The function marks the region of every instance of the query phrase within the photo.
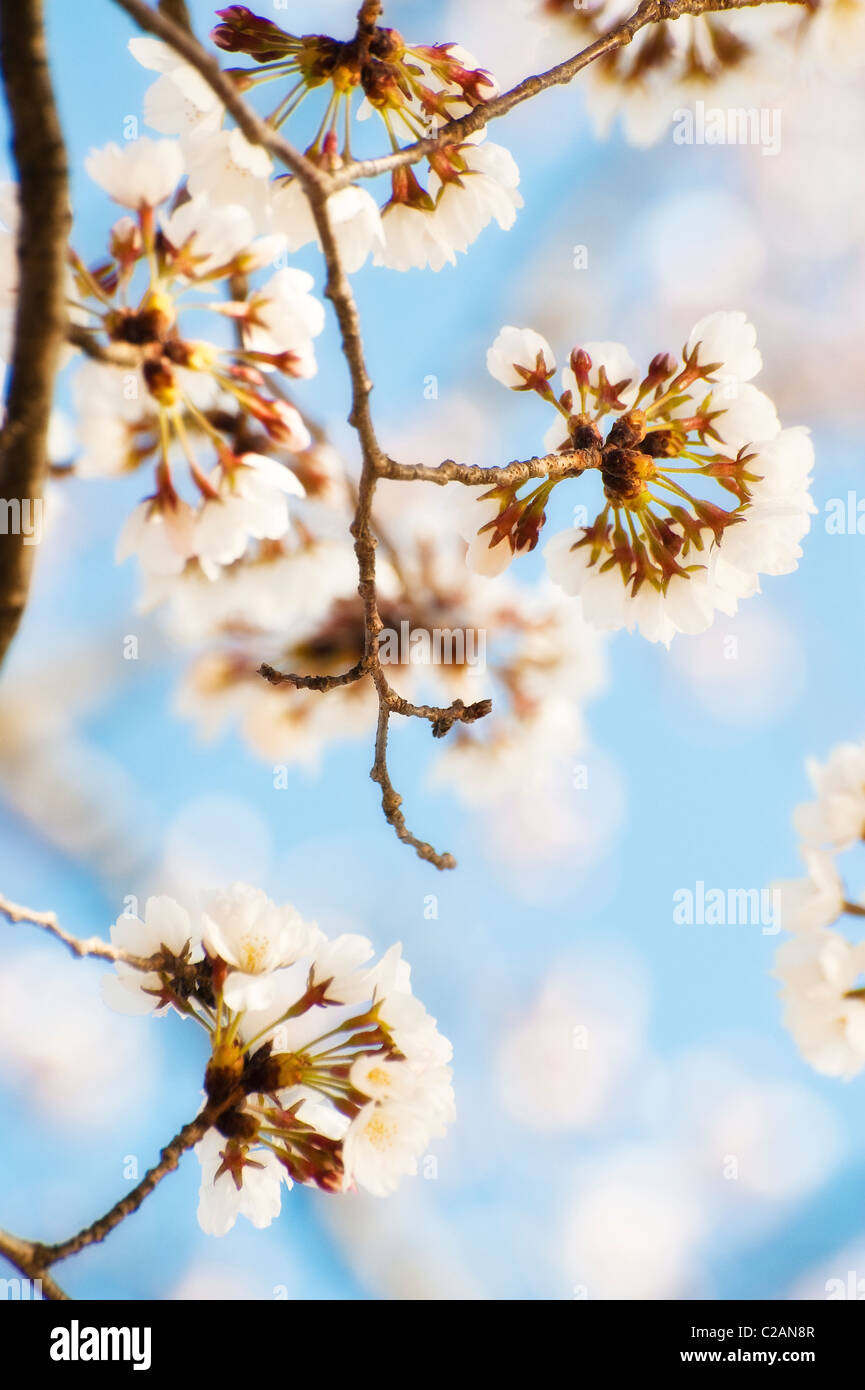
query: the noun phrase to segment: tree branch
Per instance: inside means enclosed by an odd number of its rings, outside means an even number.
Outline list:
[[[186,1124],[161,1151],[159,1162],[151,1168],[137,1185],[100,1218],[63,1242],[50,1245],[35,1244],[34,1257],[37,1268],[44,1269],[79,1252],[88,1246],[102,1241],[127,1217],[136,1212],[165,1176],[176,1169],[183,1154],[202,1139],[222,1111],[229,1107],[227,1101],[216,1107],[206,1107],[196,1119]]]
[[[424,138],[384,156],[348,162],[333,175],[333,187],[340,188],[360,178],[370,178],[419,161],[449,144],[458,143],[523,102],[556,85],[566,85],[587,66],[631,42],[636,33],[649,24],[673,21],[684,15],[696,16],[745,8],[755,8],[768,3],[809,4],[811,0],[643,0],[633,14],[575,55],[541,74],[528,77],[506,92],[480,104],[467,115],[442,126],[435,136]]]
[[[200,1141],[224,1111],[230,1108],[243,1093],[239,1091],[219,1102],[208,1104],[194,1120],[185,1125],[161,1151],[159,1162],[151,1168],[137,1185],[100,1218],[64,1241],[50,1245],[29,1241],[0,1230],[0,1253],[30,1280],[41,1280],[44,1297],[51,1300],[69,1300],[68,1296],[48,1272],[53,1265],[104,1239],[129,1216],[136,1212],[165,1176],[176,1169],[183,1154]]]
[[[378,441],[370,408],[372,385],[366,365],[357,305],[341,259],[328,206],[331,193],[358,177],[372,176],[418,160],[446,144],[466,137],[523,101],[556,84],[567,83],[588,64],[628,42],[645,25],[669,19],[760,4],[774,0],[644,0],[630,18],[570,60],[481,105],[465,117],[444,126],[437,135],[379,159],[350,162],[335,174],[325,172],[296,151],[248,106],[213,59],[192,36],[140,0],[114,0],[143,27],[166,41],[207,80],[250,141],[264,146],[298,176],[310,205],[327,271],[325,294],[334,307],[351,384],[351,409],[347,420],[358,436],[362,463],[351,533],[354,541],[364,619],[364,655],[354,668],[334,677],[279,672],[265,663],[259,673],[272,684],[326,692],[370,676],[376,688],[379,706],[375,759],[370,776],[381,786],[383,812],[401,840],[413,846],[421,857],[441,868],[454,868],[453,855],[439,853],[408,830],[386,766],[390,714],[396,712],[430,720],[435,736],[444,736],[456,721],[466,723],[485,716],[492,706],[488,699],[465,708],[460,701],[445,709],[412,705],[391,689],[380,662],[378,646],[382,626],[376,587],[376,537],[371,516],[377,480],[459,482],[468,485],[513,485],[530,478],[574,476],[601,463],[600,450],[588,449],[515,462],[500,469],[475,468],[448,460],[436,467],[402,465],[385,456]],[[364,0],[358,13],[356,43],[369,43],[381,13],[380,0]]]
[[[301,179],[305,187],[330,187],[331,179],[271,127],[243,100],[232,80],[190,31],[142,0],[114,0],[140,27],[170,45],[190,66],[194,67],[211,87],[251,143],[261,145]],[[16,0],[6,0],[11,6]]]
[[[502,467],[488,467],[460,464],[450,459],[436,466],[400,464],[389,458],[384,459],[379,475],[387,480],[412,482],[421,481],[444,485],[454,481],[469,486],[502,487],[516,485],[537,478],[562,480],[601,466],[602,453],[599,447],[553,453],[523,461],[515,461]]]
[[[0,547],[0,664],[4,659],[20,623],[29,592],[37,533],[34,529],[47,473],[47,441],[54,382],[67,322],[65,302],[66,250],[70,219],[66,156],[47,61],[43,24],[42,0],[0,0],[0,63],[12,125],[12,147],[18,175],[21,213],[18,235],[19,282],[14,344],[5,423],[0,440],[0,493],[5,504],[30,505],[29,525],[19,524],[16,534],[4,534]]]
[[[457,862],[450,852],[439,853],[431,844],[416,837],[408,828],[401,808],[402,798],[394,787],[389,774],[387,758],[388,733],[391,710],[386,701],[380,701],[374,761],[369,777],[381,787],[381,803],[384,816],[402,842],[414,848],[419,858],[431,863],[440,870],[454,869]]]
[[[93,957],[116,963],[120,962],[145,972],[157,971],[165,964],[160,953],[148,958],[139,957],[114,946],[97,937],[79,939],[66,932],[59,924],[54,912],[43,912],[20,906],[0,894],[0,913],[12,924],[27,923],[36,926],[46,931],[67,947],[76,958]]]
[[[69,1296],[43,1267],[37,1262],[37,1252],[40,1247],[34,1243],[0,1230],[0,1254],[30,1281],[40,1281],[43,1295],[49,1301],[69,1301]]]

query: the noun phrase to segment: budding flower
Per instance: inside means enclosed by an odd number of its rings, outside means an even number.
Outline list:
[[[551,576],[568,593],[581,594],[585,615],[599,627],[637,626],[650,639],[668,643],[676,631],[698,632],[711,624],[715,611],[734,612],[739,599],[756,592],[758,573],[784,573],[795,567],[813,506],[807,491],[813,454],[803,431],[782,430],[772,401],[744,378],[760,366],[755,331],[742,314],[709,314],[693,328],[679,364],[667,352],[655,355],[642,377],[625,346],[612,342],[591,343],[572,349],[557,397],[550,380],[551,349],[534,331],[504,328],[486,356],[491,374],[512,390],[534,389],[558,414],[543,441],[548,452],[595,451],[606,504],[593,523],[553,537],[545,551]],[[533,549],[544,521],[547,496],[560,480],[554,477],[529,498],[480,496],[489,513],[478,518],[468,563],[488,574],[501,572],[517,552]],[[731,511],[695,491],[689,474],[716,485],[735,500]],[[582,409],[572,413],[577,396]]]

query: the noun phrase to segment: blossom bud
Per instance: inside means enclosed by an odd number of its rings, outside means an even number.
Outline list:
[[[572,369],[578,385],[581,389],[585,389],[589,383],[589,375],[592,365],[592,361],[588,353],[581,348],[573,348],[570,360]]]
[[[645,378],[642,384],[642,389],[647,390],[653,389],[672,375],[676,368],[676,361],[670,354],[663,352],[656,355],[651,361]]]
[[[111,229],[109,246],[111,255],[125,270],[141,257],[143,251],[143,240],[138,223],[129,217],[123,217],[117,221]]]
[[[260,63],[281,58],[291,51],[292,46],[291,37],[274,22],[258,16],[243,5],[234,4],[216,12],[221,21],[211,32],[210,36],[215,45],[225,51],[246,53]]]

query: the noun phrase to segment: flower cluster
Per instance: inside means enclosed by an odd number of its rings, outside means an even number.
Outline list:
[[[549,583],[523,588],[505,578],[493,587],[477,577],[464,564],[465,546],[457,534],[451,494],[432,484],[403,485],[382,483],[377,494],[375,523],[390,544],[379,560],[380,659],[406,697],[445,706],[458,697],[468,703],[489,692],[495,701],[496,717],[467,728],[453,727],[436,758],[434,777],[487,816],[513,787],[535,788],[563,758],[586,744],[584,704],[604,683],[603,639],[579,617],[579,606]],[[312,769],[336,742],[368,736],[375,728],[377,702],[370,681],[355,682],[326,692],[266,684],[258,672],[263,659],[278,670],[325,677],[349,670],[363,655],[365,637],[362,605],[357,595],[354,557],[348,545],[310,535],[303,550],[283,555],[274,563],[282,574],[281,609],[248,606],[244,628],[234,620],[213,625],[206,649],[195,657],[179,693],[178,707],[206,738],[235,722],[255,754],[275,764],[293,764]],[[202,610],[187,588],[189,635],[205,631]],[[242,569],[268,569],[267,562]]]
[[[495,81],[459,44],[409,44],[395,29],[376,26],[345,42],[323,35],[296,36],[238,4],[217,12],[220,20],[211,37],[220,49],[253,58],[253,66],[230,69],[231,77],[244,94],[278,83],[278,98],[265,119],[279,130],[313,93],[321,104],[322,120],[305,156],[329,172],[335,172],[351,159],[352,121],[378,116],[392,148],[438,131],[443,125],[475,109],[498,91]],[[507,149],[486,140],[483,130],[467,140],[456,140],[437,149],[427,160],[426,187],[410,166],[393,172],[389,197],[381,206],[367,189],[351,183],[330,196],[329,212],[345,269],[352,273],[372,255],[376,264],[402,270],[417,267],[442,268],[468,247],[494,218],[504,230],[511,227],[522,201],[518,192],[519,172]],[[240,130],[224,126],[225,111],[198,73],[157,40],[131,39],[130,50],[140,63],[161,73],[145,97],[145,118],[156,131],[180,136],[189,161],[191,189],[202,187],[227,202],[239,198],[241,185],[261,231],[281,231],[292,251],[319,238],[303,189],[293,176],[274,178],[272,162],[265,151],[248,143]]]
[[[780,94],[794,64],[838,75],[856,75],[865,63],[865,4],[860,0],[811,0],[791,15],[788,6],[768,4],[743,11],[679,16],[675,23],[649,24],[638,30],[630,44],[615,49],[588,66],[585,87],[587,106],[598,133],[605,135],[618,115],[629,142],[643,148],[662,138],[683,106],[710,97],[713,106],[736,109],[764,97],[770,83]],[[598,40],[631,16],[634,7],[626,0],[600,0],[596,3],[575,4],[573,0],[537,0],[537,18],[553,17],[560,22],[567,55]]]
[[[358,1188],[377,1195],[389,1195],[404,1175],[417,1173],[417,1159],[454,1118],[449,1044],[410,987],[410,971],[396,944],[376,963],[371,942],[354,933],[329,939],[290,906],[276,906],[257,888],[236,884],[206,896],[199,911],[190,910],[168,897],[148,898],[143,919],[124,913],[111,930],[113,945],[153,961],[157,968],[146,974],[122,962],[105,982],[106,1001],[123,1012],[144,1013],[172,1009],[202,1026],[209,1036],[212,1054],[205,1073],[205,1114],[213,1123],[196,1149],[203,1169],[198,1218],[207,1233],[223,1235],[241,1214],[261,1228],[278,1216],[282,1184],[310,1183],[332,1193]]]
[[[785,1022],[803,1056],[821,1074],[849,1077],[865,1068],[865,941],[852,943],[834,927],[846,916],[855,921],[865,916],[865,906],[845,888],[838,863],[839,856],[865,840],[865,744],[841,744],[834,749],[824,765],[811,760],[807,766],[817,799],[797,807],[794,818],[806,871],[804,877],[780,884],[783,927],[793,935],[777,952],[775,974],[781,979]]]
[[[252,216],[241,203],[213,204],[204,191],[189,197],[183,150],[177,141],[140,139],[121,148],[115,145],[91,152],[86,164],[91,177],[130,213],[112,226],[107,256],[92,267],[73,254],[78,341],[88,357],[74,383],[82,447],[76,471],[89,476],[118,473],[153,464],[155,488],[131,515],[118,541],[118,559],[137,553],[147,589],[191,570],[211,581],[246,552],[251,541],[280,541],[290,529],[289,498],[304,496],[303,474],[310,474],[311,436],[298,409],[287,399],[283,381],[311,376],[316,371],[312,340],[323,330],[324,308],[312,294],[312,277],[284,265],[256,289],[248,278],[284,251],[284,237],[256,237]],[[185,498],[177,474],[183,471],[192,500]]]
[[[782,429],[773,402],[751,382],[762,366],[754,329],[743,313],[718,312],[701,319],[693,328],[679,360],[666,352],[657,354],[642,375],[624,345],[592,341],[572,350],[557,393],[552,384],[557,365],[550,345],[534,330],[504,327],[487,355],[490,374],[512,390],[537,394],[557,415],[545,438],[546,450],[574,459],[573,473],[599,470],[605,504],[590,524],[556,534],[544,549],[550,576],[567,593],[581,595],[585,617],[599,628],[637,628],[650,640],[668,643],[676,632],[698,633],[711,625],[716,610],[734,613],[739,599],[758,591],[760,574],[779,575],[795,569],[814,508],[808,490],[814,453],[805,428]],[[520,484],[477,489],[464,518],[471,567],[487,576],[500,573],[514,557],[537,546],[550,495],[567,472],[567,466],[525,493]]]

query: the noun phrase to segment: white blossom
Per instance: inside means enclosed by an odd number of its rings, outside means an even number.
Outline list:
[[[417,1161],[426,1148],[430,1133],[420,1114],[412,1106],[392,1101],[377,1103],[373,1101],[362,1109],[348,1129],[343,1145],[346,1188],[354,1184],[377,1196],[387,1196],[395,1190],[403,1176],[417,1174]]]
[[[192,961],[201,960],[202,954],[200,938],[186,909],[170,897],[156,896],[147,898],[143,922],[136,914],[129,912],[122,914],[112,927],[110,933],[112,945],[132,955],[148,959],[166,949],[180,957],[188,947],[188,958]],[[169,1001],[162,998],[159,974],[155,972],[143,972],[119,960],[115,965],[115,974],[104,976],[102,980],[103,998],[117,1012],[132,1014],[145,1014],[167,1006]]]
[[[385,246],[374,254],[374,264],[401,271],[417,268],[439,271],[446,264],[455,264],[455,250],[449,243],[433,212],[399,202],[390,202],[382,211],[382,228]]]
[[[172,195],[184,173],[184,157],[179,143],[168,140],[153,141],[146,136],[120,147],[113,143],[91,152],[85,161],[86,171],[117,203],[134,210],[156,207]]]
[[[865,836],[865,745],[845,743],[835,747],[824,765],[811,758],[806,767],[816,794],[816,801],[799,806],[794,815],[795,828],[808,846],[827,848],[837,852],[849,848]]]
[[[812,929],[798,934],[780,948],[777,954],[775,972],[782,982],[782,997],[785,1001],[784,1020],[804,1058],[818,1071],[826,1075],[849,1077],[865,1067],[865,1005],[861,998],[849,997],[849,992],[859,987],[859,978],[865,966],[865,951],[862,946],[852,947],[839,933],[826,929]]]
[[[551,374],[555,369],[555,357],[549,343],[538,333],[531,329],[521,329],[511,326],[504,326],[487,353],[486,361],[488,370],[493,377],[509,388],[516,389],[525,386],[525,378],[515,368],[521,367],[530,372],[535,371],[539,355],[542,359],[542,370]]]
[[[262,1146],[254,1146],[245,1156],[239,1176],[240,1186],[236,1183],[230,1167],[230,1142],[212,1128],[194,1148],[202,1169],[198,1208],[198,1221],[206,1234],[217,1236],[225,1235],[234,1225],[239,1216],[243,1216],[259,1229],[267,1227],[279,1215],[283,1182],[290,1189],[293,1185],[283,1166],[272,1151]]]
[[[330,195],[327,206],[337,246],[346,273],[358,271],[372,253],[381,254],[386,243],[378,204],[367,190],[357,185],[350,185]],[[286,236],[288,250],[294,251],[311,242],[321,245],[307,196],[298,179],[292,179],[273,194],[273,225]]]
[[[145,68],[159,72],[160,76],[148,89],[144,97],[144,113],[147,124],[162,133],[184,137],[199,129],[210,132],[218,131],[224,116],[224,109],[217,95],[197,70],[185,63],[171,47],[159,40],[146,37],[134,37],[129,41],[128,48],[133,57]]]
[[[215,469],[211,480],[216,482],[217,495],[204,501],[195,520],[195,554],[205,574],[211,579],[217,578],[219,567],[230,564],[244,554],[250,538],[276,540],[284,536],[290,524],[289,496],[302,497],[305,491],[296,476],[290,469],[263,455],[245,454],[238,459],[236,467]],[[306,447],[310,440],[301,419],[297,414],[298,448]]]
[[[274,974],[309,953],[318,937],[318,927],[304,922],[293,906],[276,907],[262,891],[237,882],[227,890],[210,893],[203,903],[202,940],[211,955],[221,957],[231,968],[225,981],[224,998],[229,1006],[238,1010],[266,1008],[274,996]]]

